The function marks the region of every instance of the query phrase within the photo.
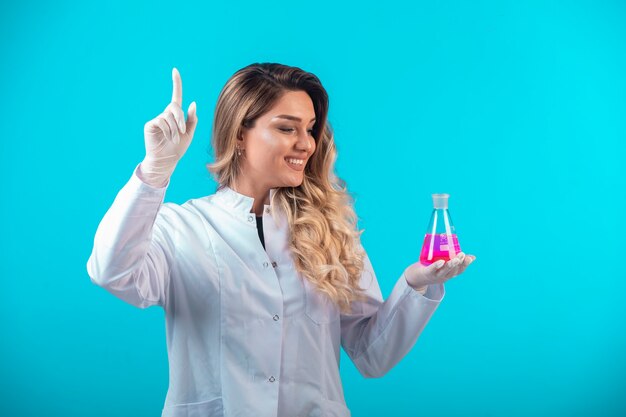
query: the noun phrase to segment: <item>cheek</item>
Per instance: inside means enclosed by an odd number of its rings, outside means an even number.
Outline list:
[[[311,142],[311,147],[310,154],[309,158],[311,158],[313,154],[317,151],[317,147],[315,142],[313,139]]]
[[[264,166],[272,165],[283,162],[283,158],[286,153],[286,149],[283,149],[281,138],[267,130],[260,135],[255,147],[256,154],[258,158]]]

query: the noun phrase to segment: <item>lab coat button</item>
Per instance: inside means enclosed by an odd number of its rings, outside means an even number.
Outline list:
[[[275,379],[272,375],[269,379],[270,382],[274,382],[275,380]]]
[[[263,264],[264,268],[267,268],[269,266],[268,262],[264,262]]]
[[[266,214],[269,214],[270,212],[270,208],[266,208],[265,211]]]
[[[278,321],[279,320],[279,316],[278,315],[274,315],[273,317],[274,321]]]
[[[273,268],[276,268],[277,267],[277,263],[273,261],[272,264]]]
[[[254,217],[251,215],[248,216],[248,221],[251,222],[255,221],[254,220]]]

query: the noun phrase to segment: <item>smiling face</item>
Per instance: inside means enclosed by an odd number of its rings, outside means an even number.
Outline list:
[[[238,140],[238,146],[243,149],[242,156],[242,177],[248,182],[255,182],[255,189],[266,189],[280,187],[296,187],[302,184],[304,176],[304,169],[309,159],[315,150],[315,140],[312,133],[312,129],[315,123],[315,115],[313,103],[309,95],[304,91],[286,91],[270,110],[255,120],[254,127],[243,129],[243,138]]]

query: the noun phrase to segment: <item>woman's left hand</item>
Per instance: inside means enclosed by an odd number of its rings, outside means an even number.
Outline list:
[[[418,291],[424,293],[429,285],[443,283],[452,278],[464,272],[468,265],[477,258],[473,255],[465,255],[462,251],[456,256],[447,262],[440,260],[426,267],[418,261],[406,268],[404,272],[409,285]]]

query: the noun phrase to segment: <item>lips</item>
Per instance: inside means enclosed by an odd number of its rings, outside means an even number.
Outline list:
[[[287,160],[289,158],[285,158],[285,161],[288,166],[293,169],[297,171],[302,171],[304,170],[305,162],[304,160],[302,164],[296,164],[292,163]],[[295,158],[293,159],[298,159],[296,158]]]

